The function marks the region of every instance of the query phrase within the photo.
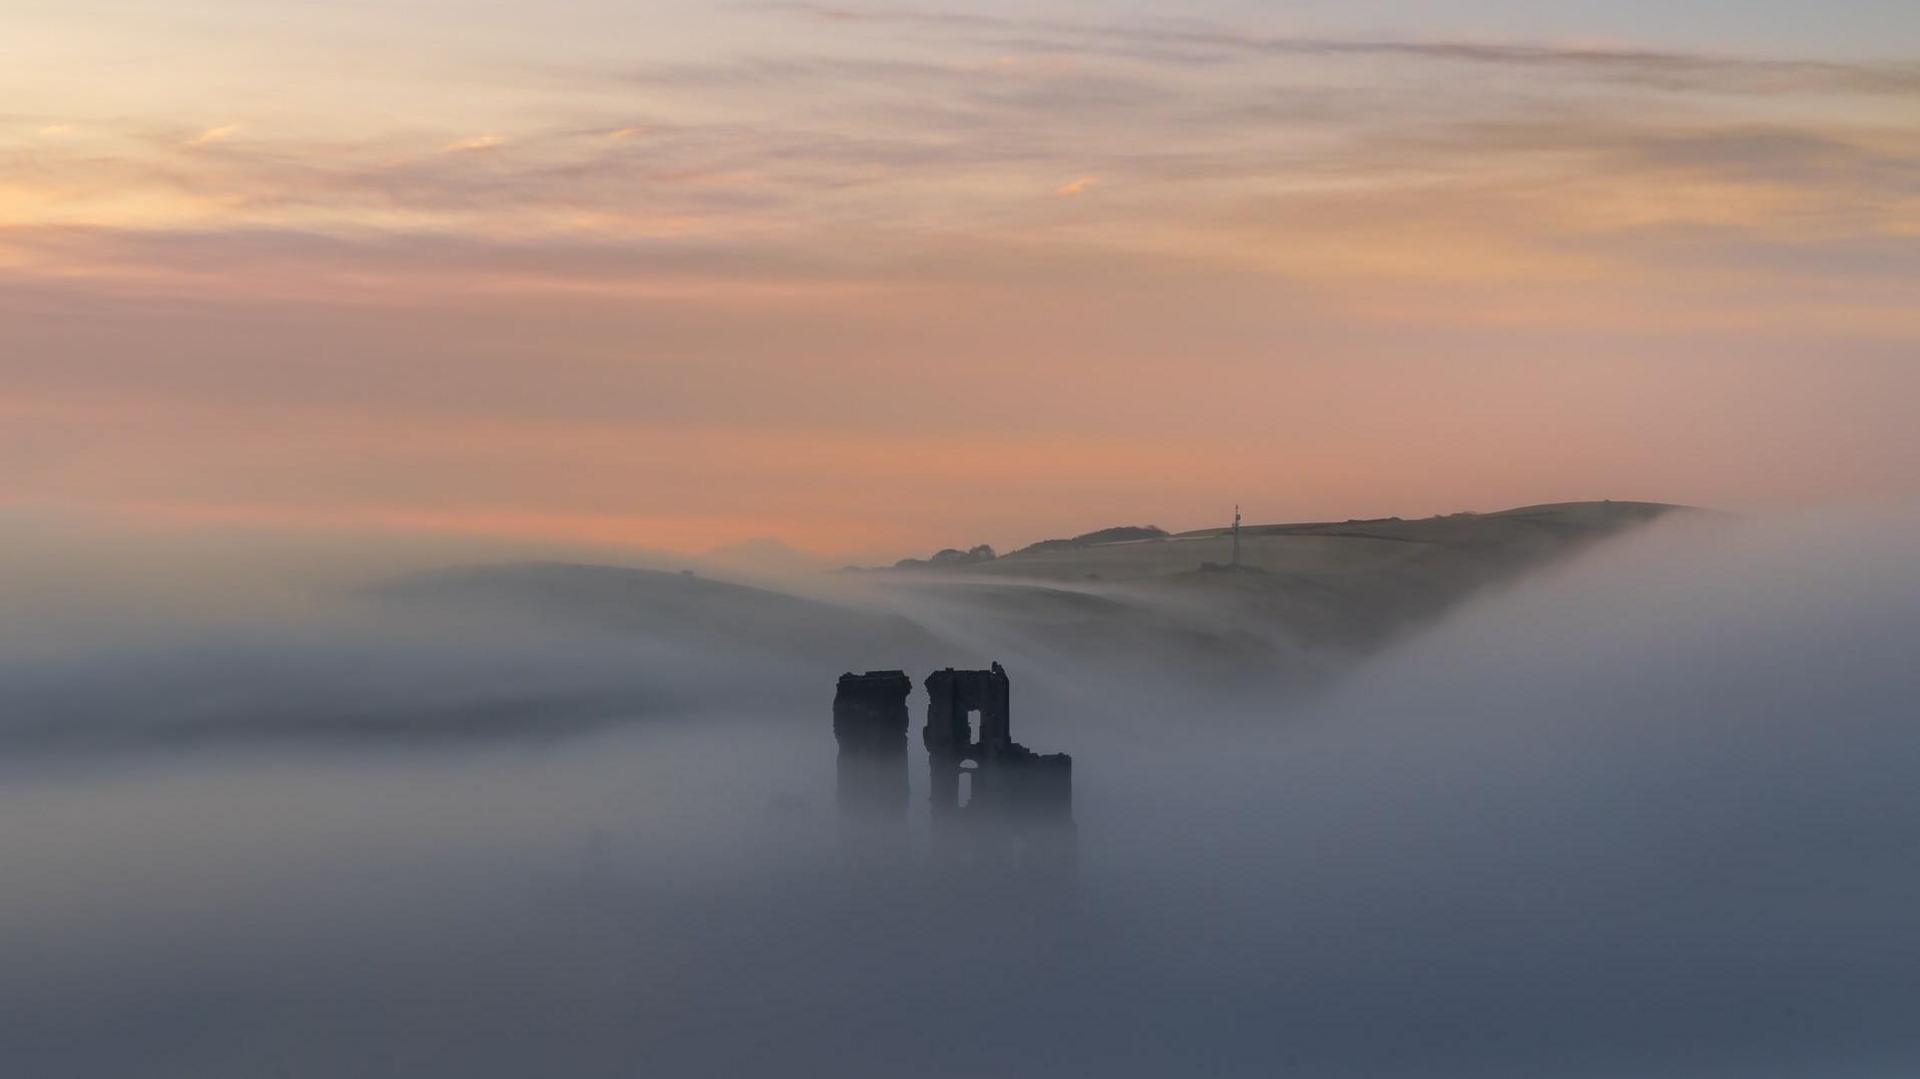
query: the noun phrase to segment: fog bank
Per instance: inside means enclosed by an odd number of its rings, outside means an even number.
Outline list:
[[[925,836],[923,757],[905,847],[886,855],[847,843],[833,813],[830,668],[788,700],[797,671],[767,675],[776,691],[656,723],[586,726],[561,739],[450,740],[422,747],[209,741],[186,753],[13,758],[0,781],[0,857],[10,869],[0,917],[0,1065],[17,1074],[748,1075],[1879,1076],[1920,1067],[1920,900],[1916,644],[1920,646],[1920,517],[1835,512],[1754,522],[1670,520],[1474,602],[1356,670],[1330,692],[1269,707],[1174,678],[1152,697],[1072,682],[1010,656],[1016,738],[1074,754],[1079,848],[1073,886],[1039,888],[986,867],[948,874]],[[448,662],[497,671],[513,641],[487,653],[447,650]],[[660,663],[694,685],[706,669]]]

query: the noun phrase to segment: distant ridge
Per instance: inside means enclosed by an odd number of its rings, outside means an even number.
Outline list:
[[[1605,516],[1649,520],[1669,512],[1691,511],[1694,507],[1654,502],[1603,500],[1535,504],[1485,512],[1469,510],[1410,519],[1395,516],[1328,521],[1258,524],[1243,524],[1242,531],[1273,535],[1291,534],[1356,535],[1374,526],[1398,526],[1416,528],[1434,523],[1478,518],[1555,517]],[[1180,539],[1227,535],[1231,530],[1230,525],[1176,532],[1172,537]]]
[[[1141,542],[1167,538],[1171,534],[1155,526],[1116,526],[1085,533],[1069,538],[1043,540],[1014,551],[1005,556],[997,555],[992,545],[980,544],[968,549],[945,548],[924,559],[910,557],[898,560],[891,568],[902,570],[943,569],[993,562],[1000,558],[1011,558],[1048,551],[1069,550],[1116,543]]]
[[[1241,525],[1242,536],[1319,536],[1443,542],[1466,521],[1530,519],[1547,528],[1560,528],[1580,532],[1597,527],[1603,529],[1650,520],[1669,512],[1690,510],[1685,506],[1652,502],[1605,500],[1535,504],[1488,512],[1466,511],[1409,520],[1397,516],[1361,519]],[[1106,546],[1154,541],[1189,541],[1230,535],[1231,525],[1171,533],[1153,525],[1108,527],[1073,536],[1039,541],[999,556],[985,543],[968,549],[946,548],[925,559],[903,558],[891,568],[916,570],[1009,569],[1012,562]]]
[[[1086,533],[1065,539],[1052,539],[1040,541],[1012,552],[1008,557],[1054,550],[1078,548],[1110,543],[1129,542],[1163,539],[1169,536],[1168,532],[1156,526],[1115,526]]]

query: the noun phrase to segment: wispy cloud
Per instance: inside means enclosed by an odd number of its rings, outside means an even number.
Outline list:
[[[966,267],[1031,262],[1035,246],[1117,259],[1164,258],[1299,281],[1445,284],[1594,281],[1655,273],[1707,230],[1782,281],[1795,277],[1792,252],[1823,244],[1823,267],[1884,265],[1887,240],[1920,228],[1920,141],[1861,104],[1901,86],[1898,67],[1539,45],[1264,36],[1191,22],[1093,25],[964,13],[898,13],[784,4],[773,13],[833,21],[836,37],[769,54],[542,71],[565,109],[514,118],[513,131],[379,130],[357,139],[302,137],[294,124],[234,140],[235,122],[185,140],[159,121],[124,144],[149,152],[0,151],[0,182],[16,193],[44,190],[60,221],[138,237],[175,206],[165,231],[259,259],[276,243],[297,246],[273,273],[327,275],[362,261],[382,280],[403,272],[582,288],[681,288],[658,275],[694,250],[715,262],[675,280],[806,291],[849,264],[804,252],[860,250],[855,278],[936,282],[949,236],[967,236]],[[36,265],[159,269],[178,255],[99,257],[13,232],[0,243]],[[1459,67],[1536,67],[1526,93]],[[1382,71],[1347,61],[1382,55],[1437,61]],[[856,49],[863,32],[883,44],[911,36],[914,49]],[[471,249],[442,262],[447,234],[461,233]],[[1274,57],[1311,54],[1327,60],[1309,72]],[[1724,90],[1791,95],[1786,108]],[[1636,89],[1595,91],[1593,77],[1622,80]],[[636,259],[614,258],[597,245],[628,246]],[[1650,112],[1646,93],[1669,95]]]
[[[241,130],[241,126],[237,124],[228,124],[208,128],[185,140],[183,144],[190,147],[205,146],[226,141],[234,136]]]
[[[1715,89],[1762,93],[1831,89],[1853,92],[1920,95],[1920,63],[1859,63],[1632,48],[1613,48],[1458,39],[1377,38],[1259,34],[1184,20],[1125,23],[1086,23],[1045,18],[1029,19],[953,11],[906,11],[781,2],[758,5],[762,10],[792,14],[845,25],[895,26],[987,37],[1013,48],[1110,52],[1123,56],[1172,58],[1170,49],[1202,49],[1220,56],[1274,55],[1391,56],[1472,64],[1548,68],[1674,89]]]
[[[463,153],[493,149],[502,145],[507,141],[502,135],[487,133],[457,139],[445,145],[442,150],[449,153]]]

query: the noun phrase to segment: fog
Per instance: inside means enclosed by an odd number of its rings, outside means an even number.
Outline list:
[[[0,666],[10,704],[0,722],[0,1072],[27,1075],[739,1075],[1892,1076],[1920,1069],[1920,734],[1912,727],[1920,688],[1920,517],[1903,511],[1830,511],[1756,520],[1671,518],[1478,599],[1306,694],[1274,680],[1220,691],[1208,671],[1146,647],[1078,665],[979,616],[835,590],[861,617],[784,649],[761,608],[668,632],[567,617],[539,604],[416,604],[378,583],[420,559],[187,610],[146,598],[124,617],[94,588],[83,618],[52,588],[10,606]],[[929,840],[916,689],[910,817],[891,840],[843,828],[834,801],[833,680],[844,669],[979,663],[1002,659],[1013,680],[1013,735],[1037,750],[1073,753],[1077,856],[1045,879],[986,858],[957,864]],[[187,574],[173,593],[212,587]]]

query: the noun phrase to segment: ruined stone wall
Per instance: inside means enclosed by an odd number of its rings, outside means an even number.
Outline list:
[[[844,673],[838,681],[833,711],[833,726],[837,743],[838,801],[844,812],[904,816],[908,801],[907,738],[910,719],[906,701],[913,684],[904,671],[871,671],[864,674]]]
[[[928,752],[931,824],[936,850],[957,867],[1011,859],[1042,870],[1071,869],[1073,851],[1072,758],[1064,753],[1038,754],[1012,740],[1009,679],[997,662],[988,670],[941,669],[924,679],[929,702],[921,738]],[[908,789],[906,767],[907,699],[912,683],[902,671],[842,675],[835,698],[834,727],[839,746],[840,805],[848,815],[887,818],[904,824]],[[977,733],[968,717],[977,712],[981,716]],[[962,776],[969,792],[962,803]]]

